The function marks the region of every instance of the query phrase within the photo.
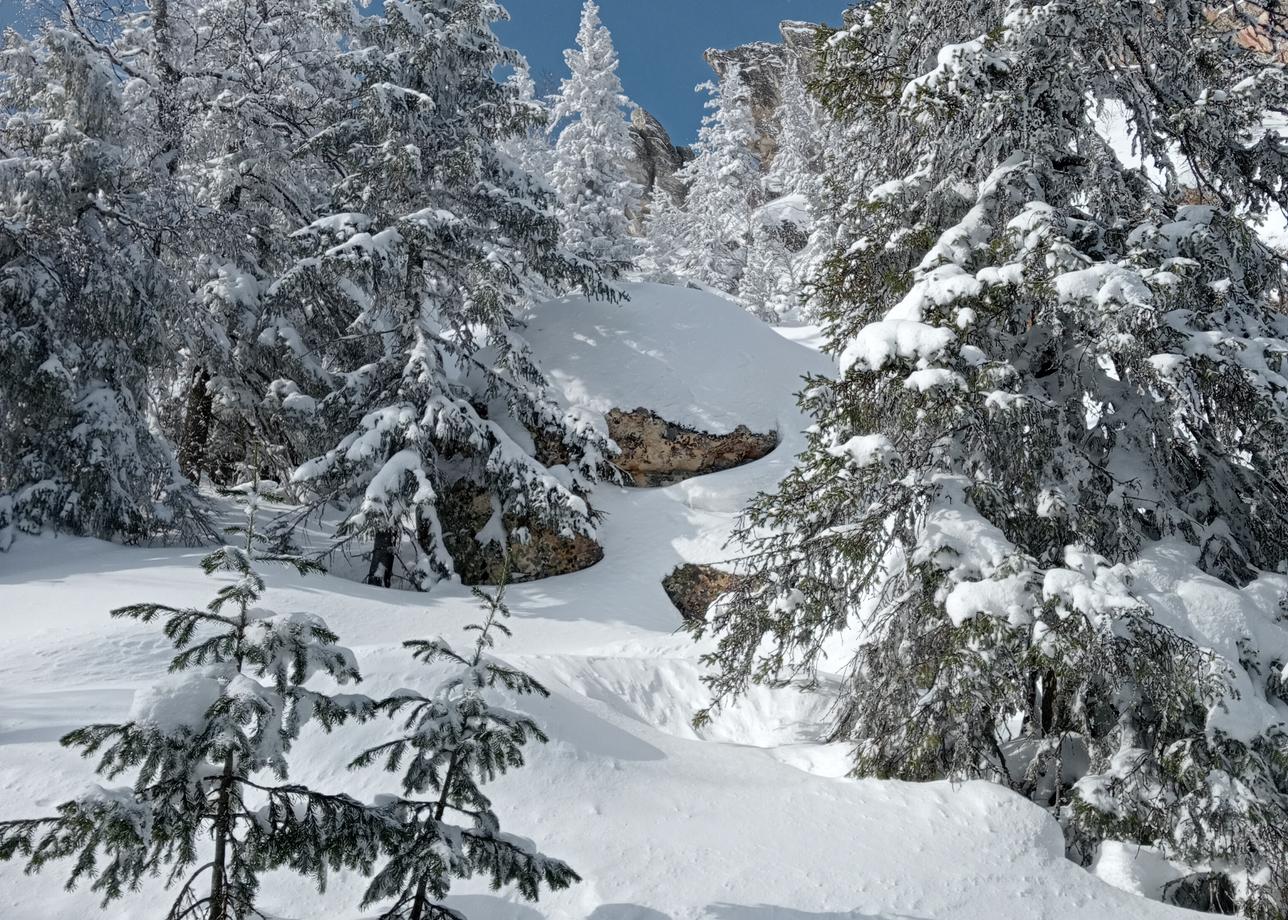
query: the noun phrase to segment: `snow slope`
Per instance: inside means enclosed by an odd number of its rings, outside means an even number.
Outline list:
[[[587,572],[511,588],[515,636],[497,651],[530,670],[553,691],[547,701],[525,702],[553,739],[530,755],[530,766],[489,788],[506,830],[535,839],[548,853],[568,860],[585,881],[534,906],[464,885],[452,902],[475,920],[1089,920],[1194,916],[1112,888],[1064,859],[1060,830],[1040,809],[992,785],[915,785],[845,779],[845,751],[816,743],[825,701],[791,692],[758,692],[699,736],[687,721],[704,699],[695,649],[659,584],[679,561],[717,562],[736,511],[749,495],[782,477],[801,441],[792,392],[801,373],[828,371],[825,358],[780,336],[725,300],[674,288],[632,285],[630,302],[617,307],[565,298],[538,310],[530,337],[566,399],[597,408],[646,405],[677,421],[723,430],[740,423],[780,428],[784,445],[758,464],[656,490],[600,489],[594,500],[608,515],[601,531],[607,559]],[[154,630],[110,620],[105,611],[129,601],[203,603],[212,592],[191,550],[126,548],[89,540],[44,538],[22,540],[0,563],[0,817],[39,816],[92,781],[91,766],[56,745],[59,735],[83,723],[124,718],[135,694],[163,671],[170,652]],[[404,639],[442,634],[455,641],[474,610],[467,591],[446,587],[427,596],[390,592],[328,577],[305,579],[277,574],[267,601],[275,609],[319,612],[357,654],[370,694],[418,684],[426,675],[399,646]],[[0,864],[0,917],[4,920],[152,920],[164,898],[156,885],[99,913],[92,894],[64,891],[57,871],[30,878],[15,864]],[[342,766],[356,750],[386,735],[378,724],[305,736],[293,757],[294,779],[366,798],[391,788],[393,778],[376,770],[349,773]],[[361,879],[337,876],[322,895],[306,880],[283,874],[268,879],[261,907],[276,918],[358,920]],[[1116,865],[1130,888],[1130,853]]]

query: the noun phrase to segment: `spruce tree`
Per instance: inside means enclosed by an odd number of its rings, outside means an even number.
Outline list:
[[[343,61],[356,91],[350,117],[314,137],[306,148],[336,165],[341,178],[329,191],[331,213],[297,232],[300,257],[274,285],[269,324],[316,373],[289,382],[318,405],[317,421],[333,447],[296,470],[294,482],[312,491],[311,508],[337,502],[348,510],[337,534],[336,549],[360,540],[374,544],[370,580],[389,585],[401,550],[412,553],[404,572],[413,585],[425,587],[455,570],[443,536],[442,504],[454,488],[490,495],[499,515],[520,531],[542,527],[567,536],[593,533],[592,513],[583,495],[613,449],[605,434],[558,406],[520,333],[520,313],[532,295],[579,287],[590,296],[613,296],[596,264],[562,249],[548,191],[497,146],[526,132],[538,116],[513,83],[496,80],[496,68],[517,62],[491,31],[504,12],[494,3],[474,0],[410,0],[375,15],[352,15]],[[536,459],[522,429],[557,447],[564,462],[554,471]]]
[[[179,343],[175,335],[176,306],[186,302],[186,287],[162,256],[162,242],[175,225],[164,166],[132,146],[138,125],[127,89],[136,86],[111,50],[77,30],[70,13],[63,21],[47,23],[31,41],[11,31],[5,35],[0,83],[0,335],[0,551],[8,547],[17,531],[35,532],[47,527],[104,538],[137,541],[163,535],[194,541],[210,533],[202,504],[179,470],[171,448],[153,424],[154,369],[166,363]]]
[[[807,381],[802,403],[815,420],[809,448],[779,491],[752,504],[740,536],[750,547],[752,579],[697,630],[717,637],[712,683],[717,705],[754,682],[814,684],[829,639],[851,641],[833,736],[854,742],[856,773],[913,780],[980,777],[1003,783],[1054,810],[1065,828],[1072,857],[1089,860],[1101,839],[1134,840],[1196,869],[1171,895],[1206,887],[1215,907],[1228,895],[1251,917],[1288,916],[1288,734],[1284,725],[1283,627],[1273,573],[1288,563],[1288,383],[1283,375],[1288,323],[1279,307],[1283,263],[1255,234],[1255,217],[1286,204],[1284,141],[1262,119],[1288,102],[1284,68],[1241,47],[1192,0],[1159,6],[1106,0],[1035,5],[1017,0],[882,0],[862,7],[826,45],[820,89],[846,147],[831,159],[839,242],[817,291],[841,377]],[[1123,162],[1101,127],[1116,112],[1133,135],[1139,162]],[[1238,618],[1219,628],[1201,596],[1238,591]]]
[[[59,806],[57,817],[0,822],[0,859],[24,857],[31,872],[58,860],[74,860],[68,886],[87,880],[105,904],[136,891],[145,879],[159,875],[178,893],[164,916],[169,920],[239,920],[262,916],[255,908],[261,872],[284,866],[325,881],[328,868],[369,869],[390,831],[386,815],[346,797],[328,795],[286,783],[290,749],[305,724],[316,721],[326,730],[370,707],[365,697],[331,697],[307,686],[317,674],[343,684],[360,679],[353,655],[317,615],[302,612],[278,614],[258,606],[267,588],[259,566],[285,565],[305,574],[318,568],[315,562],[265,551],[266,537],[255,528],[256,510],[266,491],[256,482],[243,489],[248,505],[248,524],[229,530],[241,544],[223,546],[201,559],[204,572],[225,582],[204,610],[144,602],[112,611],[113,617],[158,624],[177,650],[166,678],[136,695],[129,722],[86,726],[63,737],[62,744],[99,758],[97,772],[112,780],[134,771],[131,787],[97,787]]]
[[[524,765],[523,747],[530,741],[548,741],[532,718],[491,702],[488,696],[502,690],[517,696],[549,694],[533,677],[492,657],[497,634],[510,637],[504,577],[495,592],[473,591],[487,612],[482,622],[465,627],[476,634],[472,651],[460,654],[444,639],[405,642],[417,661],[436,667],[438,681],[430,693],[405,691],[375,704],[375,711],[401,721],[403,734],[364,752],[351,765],[356,768],[381,762],[390,773],[401,769],[403,795],[381,806],[402,828],[365,893],[363,906],[381,905],[381,920],[464,920],[464,915],[442,904],[454,880],[486,875],[494,889],[513,884],[525,900],[536,901],[542,886],[559,891],[580,879],[565,863],[537,852],[531,844],[501,831],[499,819],[480,785]]]
[[[627,172],[627,165],[635,156],[628,117],[623,112],[633,106],[623,92],[617,72],[618,59],[611,35],[601,20],[595,0],[585,0],[575,49],[565,51],[565,60],[570,72],[554,102],[552,123],[559,128],[549,180],[556,195],[565,244],[571,250],[601,263],[624,265],[634,261],[639,247],[630,232],[630,220],[639,207],[643,191]]]
[[[754,208],[759,202],[760,166],[752,145],[756,136],[749,90],[737,66],[726,72],[718,85],[707,83],[697,88],[711,94],[707,104],[710,114],[705,117],[695,148],[697,156],[677,174],[689,187],[685,205],[684,235],[680,273],[691,281],[727,293],[735,293],[745,270]]]

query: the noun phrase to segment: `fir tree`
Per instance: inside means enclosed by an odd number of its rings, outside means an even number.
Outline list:
[[[517,59],[497,41],[491,25],[504,14],[497,4],[474,0],[411,0],[376,15],[352,15],[343,62],[358,89],[349,118],[316,136],[307,148],[337,165],[342,178],[330,191],[332,213],[297,233],[302,257],[273,287],[270,325],[298,356],[311,362],[317,377],[290,382],[315,402],[334,448],[297,469],[294,480],[313,490],[313,508],[335,500],[350,509],[337,535],[337,548],[359,538],[374,543],[370,580],[389,585],[402,546],[416,554],[406,567],[410,581],[421,588],[453,572],[453,560],[444,542],[440,503],[455,485],[491,494],[502,516],[522,528],[542,526],[567,535],[593,532],[592,513],[583,496],[587,483],[605,469],[611,442],[555,403],[519,332],[519,312],[533,293],[578,287],[592,296],[613,296],[594,264],[562,250],[548,193],[497,147],[529,130],[537,116],[512,83],[496,81],[494,70]],[[511,437],[507,422],[560,446],[569,460],[554,473]]]
[[[160,624],[177,651],[168,677],[136,696],[128,723],[91,725],[64,736],[62,744],[99,758],[97,771],[110,779],[137,770],[132,787],[98,787],[58,807],[58,817],[0,822],[0,858],[25,857],[31,872],[63,859],[74,860],[68,887],[89,879],[105,905],[136,890],[145,879],[160,874],[177,893],[166,920],[235,920],[262,916],[254,909],[261,872],[285,865],[325,882],[327,868],[369,868],[390,830],[385,815],[352,800],[286,784],[289,751],[304,725],[314,720],[327,730],[370,704],[365,698],[333,698],[306,686],[319,673],[343,684],[360,679],[354,658],[316,614],[277,614],[258,606],[266,587],[258,565],[285,565],[305,574],[317,565],[298,557],[262,552],[267,539],[255,529],[255,512],[264,492],[257,482],[245,488],[249,514],[247,526],[230,530],[244,540],[240,546],[223,546],[202,559],[207,575],[231,576],[203,610],[144,603],[113,610],[113,617]]]
[[[688,279],[726,293],[735,292],[745,270],[747,249],[752,229],[752,215],[758,200],[759,162],[752,148],[755,132],[749,91],[737,66],[727,72],[718,85],[708,83],[697,88],[712,95],[706,106],[712,112],[705,118],[695,148],[697,157],[677,174],[690,186],[686,200],[681,273]]]
[[[585,0],[575,49],[564,52],[571,77],[564,80],[554,105],[552,123],[562,126],[555,144],[550,180],[557,197],[564,241],[569,249],[604,264],[629,264],[637,254],[637,243],[630,233],[630,218],[639,207],[642,191],[625,169],[635,155],[628,122],[622,111],[633,106],[623,92],[617,72],[618,58],[608,29],[601,23],[598,5],[592,0]]]
[[[1005,783],[1057,812],[1075,858],[1089,859],[1100,839],[1133,840],[1216,875],[1250,917],[1288,915],[1288,734],[1284,725],[1283,624],[1264,574],[1288,562],[1288,384],[1282,375],[1288,324],[1277,304],[1283,265],[1250,224],[1257,214],[1286,205],[1284,140],[1261,127],[1264,113],[1288,102],[1286,74],[1211,25],[1205,4],[1053,3],[877,0],[826,45],[821,91],[847,146],[831,158],[839,241],[818,291],[842,377],[808,381],[803,405],[815,418],[810,448],[778,493],[753,503],[740,536],[752,546],[754,577],[698,631],[716,635],[716,703],[756,682],[813,681],[830,637],[862,633],[844,680],[834,737],[854,741],[856,773],[913,780],[980,777]],[[1243,591],[1236,635],[1212,635],[1205,611],[1177,614],[1167,595],[1218,587],[1214,576]],[[1121,161],[1100,130],[1099,116],[1121,112],[1145,165]],[[1184,566],[1182,586],[1158,587],[1160,559]]]
[[[548,741],[532,718],[490,703],[487,692],[502,689],[516,695],[548,696],[548,691],[532,677],[490,656],[498,633],[509,638],[504,576],[494,594],[474,589],[487,614],[482,622],[466,627],[476,634],[473,650],[461,655],[445,639],[405,642],[418,662],[447,668],[430,694],[406,691],[375,704],[377,711],[401,720],[404,735],[363,752],[351,765],[358,768],[381,762],[390,773],[402,769],[403,796],[383,806],[403,827],[397,841],[367,890],[363,906],[382,905],[381,920],[464,920],[464,915],[442,904],[454,880],[486,875],[494,889],[512,883],[526,900],[536,901],[542,886],[559,891],[580,879],[565,863],[537,852],[531,844],[504,833],[481,784],[524,765],[523,747],[530,741]]]
[[[47,23],[30,42],[11,31],[5,37],[0,95],[0,200],[0,490],[0,550],[7,548],[17,530],[32,532],[48,527],[106,538],[136,541],[166,535],[192,541],[208,534],[203,507],[176,465],[173,451],[152,425],[153,371],[173,354],[176,307],[186,300],[186,288],[161,256],[160,241],[174,228],[164,168],[131,147],[135,126],[126,77],[111,51],[77,31],[70,13],[64,23]]]

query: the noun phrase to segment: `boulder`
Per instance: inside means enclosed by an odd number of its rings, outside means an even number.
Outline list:
[[[633,485],[640,487],[666,486],[697,476],[734,468],[763,458],[776,448],[778,441],[777,433],[755,433],[744,425],[727,434],[711,434],[670,422],[645,407],[627,412],[615,408],[606,415],[609,433],[622,452],[613,462],[630,477]]]
[[[504,554],[495,537],[500,535],[494,520],[496,509],[490,494],[472,482],[462,481],[451,486],[441,498],[438,507],[444,542],[453,557],[458,574],[466,585],[499,584],[504,570]],[[518,583],[567,574],[591,567],[603,559],[603,549],[596,541],[584,535],[567,536],[546,528],[527,525],[506,515],[500,523],[504,530],[510,562],[509,582]]]
[[[737,589],[743,581],[743,577],[705,565],[684,564],[678,567],[663,580],[663,588],[686,622],[702,622],[711,604],[722,595]]]

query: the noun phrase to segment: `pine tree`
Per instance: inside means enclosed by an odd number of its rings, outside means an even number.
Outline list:
[[[626,166],[635,156],[627,118],[622,111],[633,106],[623,92],[617,72],[618,58],[610,33],[600,20],[598,5],[592,0],[585,0],[575,49],[564,52],[571,76],[563,81],[554,105],[552,123],[561,126],[555,146],[550,180],[557,197],[564,243],[571,250],[600,263],[625,265],[633,261],[639,247],[630,232],[630,219],[639,207],[643,191],[628,174]]]
[[[158,242],[173,227],[164,167],[130,147],[135,127],[123,72],[111,51],[63,23],[48,23],[30,42],[11,31],[5,37],[0,95],[0,150],[0,349],[0,550],[8,547],[16,530],[32,532],[48,527],[112,539],[137,541],[165,535],[193,541],[209,533],[202,504],[177,467],[172,449],[152,425],[153,371],[173,354],[176,305],[186,302],[186,289],[160,255]]]
[[[690,186],[685,206],[682,275],[692,281],[730,294],[735,292],[745,270],[747,249],[752,229],[752,215],[758,200],[759,162],[752,148],[755,132],[749,91],[737,66],[727,71],[718,86],[709,83],[698,87],[711,95],[706,107],[712,111],[704,120],[695,148],[697,157],[679,172],[679,177]]]
[[[230,577],[204,610],[144,602],[114,610],[112,616],[160,625],[176,649],[169,676],[136,696],[128,723],[91,725],[68,734],[61,742],[99,760],[97,771],[110,779],[137,770],[132,787],[98,787],[58,807],[58,817],[0,822],[0,858],[25,857],[31,872],[63,859],[74,860],[69,886],[88,879],[105,904],[136,891],[143,879],[160,874],[177,893],[166,920],[236,920],[261,916],[254,908],[261,872],[284,865],[325,882],[327,868],[369,869],[390,834],[384,813],[343,796],[329,796],[286,783],[290,749],[305,724],[316,720],[325,730],[371,707],[365,697],[331,697],[306,686],[319,673],[343,684],[360,679],[354,658],[316,614],[278,614],[257,606],[267,589],[259,565],[285,565],[305,574],[318,566],[299,557],[263,552],[267,538],[255,529],[256,510],[265,493],[258,482],[245,486],[249,523],[231,530],[243,544],[222,547],[202,558],[206,574]]]
[[[525,899],[536,901],[542,885],[558,891],[581,879],[566,864],[537,852],[530,844],[504,833],[481,784],[524,765],[523,748],[531,739],[545,744],[547,738],[532,718],[489,703],[488,691],[503,690],[516,695],[548,696],[548,691],[532,677],[492,657],[496,633],[509,637],[504,576],[494,594],[474,589],[487,612],[483,621],[466,628],[476,634],[473,650],[461,655],[445,639],[405,642],[418,662],[447,668],[431,693],[405,691],[376,704],[376,711],[401,720],[405,734],[362,753],[351,766],[362,767],[381,762],[390,773],[402,769],[403,796],[384,807],[403,827],[398,844],[387,852],[387,860],[369,885],[362,906],[383,905],[381,920],[464,920],[464,915],[441,904],[454,880],[486,875],[494,889],[513,883]]]
[[[411,0],[376,15],[353,15],[343,62],[358,89],[349,118],[316,136],[307,147],[337,166],[343,178],[330,190],[330,213],[297,233],[302,257],[273,287],[270,325],[313,361],[319,377],[289,382],[316,403],[334,448],[296,470],[294,481],[313,490],[312,508],[334,501],[349,509],[335,545],[370,539],[374,545],[370,579],[389,585],[399,549],[407,546],[417,557],[405,567],[412,583],[422,588],[453,572],[453,558],[444,543],[441,504],[452,488],[462,485],[491,496],[500,515],[519,531],[543,526],[564,535],[593,533],[592,513],[583,496],[589,481],[606,469],[608,437],[557,406],[519,331],[518,313],[534,293],[578,287],[591,296],[612,296],[595,265],[561,249],[548,193],[497,147],[529,130],[536,116],[511,83],[496,81],[493,71],[517,60],[494,36],[491,24],[504,14],[495,3],[472,0]],[[562,448],[568,462],[553,473],[508,433],[520,427]]]
[[[1288,383],[1283,376],[1288,324],[1278,305],[1284,267],[1252,229],[1256,215],[1288,205],[1283,139],[1261,128],[1264,113],[1288,102],[1288,77],[1211,24],[1204,4],[1185,0],[1160,8],[1111,0],[1035,5],[1007,0],[877,0],[826,45],[821,90],[847,146],[831,158],[839,241],[818,291],[841,378],[809,380],[802,403],[815,419],[810,448],[777,493],[754,502],[739,536],[751,546],[753,578],[698,631],[718,637],[713,684],[717,704],[755,683],[813,682],[829,638],[860,633],[838,702],[834,737],[854,742],[856,773],[913,780],[978,777],[1002,782],[1056,811],[1074,857],[1089,860],[1100,839],[1135,840],[1197,869],[1181,888],[1226,892],[1250,917],[1288,916],[1288,759],[1279,582],[1267,576],[1288,562]],[[1134,135],[1143,164],[1122,162],[1100,129],[1099,116],[1118,111]],[[1187,595],[1237,591],[1240,623],[1219,634],[1202,600],[1187,608]]]
[[[739,288],[739,300],[748,310],[767,322],[778,322],[793,309],[799,297],[799,285],[795,276],[792,255],[784,239],[784,229],[780,226],[773,226],[763,219],[758,219],[754,221],[745,272]]]

